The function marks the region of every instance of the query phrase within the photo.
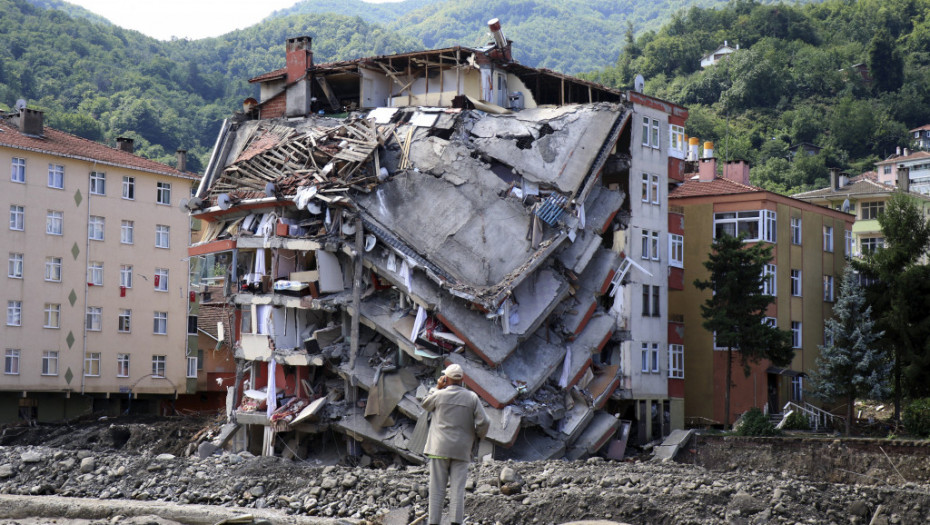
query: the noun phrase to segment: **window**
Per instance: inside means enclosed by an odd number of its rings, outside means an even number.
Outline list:
[[[853,249],[853,238],[851,230],[844,230],[845,243],[844,244],[844,256],[849,257],[852,255]]]
[[[861,203],[861,219],[866,220],[877,219],[879,215],[884,212],[884,202],[880,201],[875,201],[871,202],[865,202]]]
[[[46,376],[58,376],[58,351],[43,351],[41,375]]]
[[[152,376],[156,378],[164,378],[166,370],[166,356],[162,355],[154,355],[152,358]]]
[[[187,356],[187,373],[186,378],[197,378],[198,362],[198,356]]]
[[[651,371],[654,373],[660,373],[659,356],[659,343],[652,343],[651,348],[650,356],[651,360]]]
[[[643,298],[642,315],[648,317],[660,317],[660,286],[651,286],[647,284],[643,284]]]
[[[45,281],[60,282],[61,280],[61,258],[57,257],[47,257],[45,264]]]
[[[63,229],[63,212],[59,211],[49,210],[47,212],[46,233],[50,235],[62,235]]]
[[[7,326],[21,326],[22,305],[22,301],[11,300],[8,301],[7,320]]]
[[[652,200],[650,201],[654,204],[660,204],[660,197],[659,176],[656,174],[650,176],[651,184],[651,194]]]
[[[683,354],[683,345],[677,344],[669,344],[669,378],[684,379]]]
[[[649,344],[645,342],[641,344],[641,372],[645,373],[649,372]]]
[[[766,325],[770,327],[775,328],[777,327],[777,319],[773,317],[764,317],[762,320],[762,324]]]
[[[124,176],[122,179],[122,191],[121,196],[123,199],[134,200],[134,177]]]
[[[802,323],[797,321],[791,321],[791,336],[792,348],[801,348],[802,340],[802,336],[801,331]]]
[[[134,221],[127,220],[123,220],[121,223],[121,231],[120,242],[123,244],[133,244],[134,240]]]
[[[4,372],[7,375],[19,375],[20,371],[20,349],[5,349]]]
[[[641,240],[641,252],[642,250],[641,258],[646,259],[659,260],[659,232],[655,231],[643,230]]]
[[[127,333],[131,332],[131,309],[120,309],[119,313],[118,322],[118,331],[123,333]]]
[[[91,286],[103,286],[103,262],[93,261],[89,263],[87,274],[87,284]]]
[[[104,240],[105,218],[100,216],[90,216],[88,224],[88,239],[102,241]]]
[[[9,253],[8,272],[8,277],[22,279],[23,277],[23,254],[19,253]]]
[[[105,195],[105,173],[99,172],[90,172],[90,193],[97,195]]]
[[[48,187],[53,188],[59,189],[63,189],[64,166],[60,165],[48,164]]]
[[[97,352],[85,352],[85,362],[84,375],[87,376],[96,377],[100,375],[100,363],[101,353]]]
[[[833,233],[833,226],[823,226],[823,236],[824,248],[823,248],[825,252],[834,252]]]
[[[87,307],[86,314],[86,329],[89,331],[101,331],[102,313],[102,307]]]
[[[19,183],[25,183],[25,168],[26,160],[22,158],[13,157],[11,165],[11,181]]]
[[[46,303],[44,307],[44,328],[56,329],[60,328],[60,312],[61,308],[60,304]]]
[[[24,230],[24,207],[17,205],[10,205],[10,225],[9,227],[11,230],[22,231]]]
[[[157,291],[168,291],[168,269],[156,268],[154,274],[154,289]]]
[[[669,265],[674,267],[683,268],[683,236],[676,234],[669,234]]]
[[[129,377],[130,354],[121,353],[117,355],[117,377]]]
[[[155,246],[158,248],[169,248],[169,234],[170,230],[169,226],[165,225],[156,225],[156,235]]]
[[[823,275],[823,296],[825,302],[834,302],[834,277],[831,275]]]
[[[801,232],[801,218],[794,217],[790,219],[790,225],[791,243],[796,245],[800,245],[802,241]]]
[[[660,294],[660,286],[653,286],[652,289],[652,316],[656,317],[660,317],[660,302],[659,298]]]
[[[170,205],[171,197],[171,183],[157,182],[157,190],[156,203],[161,204]]]
[[[791,397],[792,401],[799,402],[803,400],[803,376],[796,376],[792,377],[791,388]]]
[[[187,335],[197,335],[197,315],[188,315],[188,322]]]
[[[643,117],[642,134],[642,143],[645,147],[650,145],[650,119],[647,117]]]
[[[644,173],[642,176],[642,193],[641,200],[644,202],[650,202],[651,199],[650,194],[650,176]]]
[[[669,148],[671,153],[676,153],[683,158],[686,154],[686,146],[684,139],[684,127],[670,124],[669,127]]]
[[[861,251],[863,255],[867,254],[872,253],[884,245],[884,239],[880,237],[867,237],[860,239],[860,243]]]
[[[741,234],[746,235],[744,240],[750,242],[764,240],[770,242],[776,242],[776,225],[775,212],[768,210],[754,210],[752,211],[724,212],[714,214],[714,237],[718,238],[725,234],[736,237]]]
[[[153,331],[155,334],[164,335],[167,333],[167,312],[154,312],[154,320]]]
[[[659,127],[659,121],[654,119],[652,121],[652,135],[651,146],[654,148],[660,148]]]
[[[776,296],[777,285],[776,276],[776,265],[772,264],[765,264],[763,271],[762,293],[765,295]]]
[[[133,274],[133,267],[130,265],[121,265],[120,270],[120,286],[124,288],[132,288]]]
[[[801,277],[801,270],[793,269],[790,272],[790,280],[791,296],[801,297],[801,286],[802,282]]]

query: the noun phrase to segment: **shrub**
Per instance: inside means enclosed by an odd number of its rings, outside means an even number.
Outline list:
[[[786,430],[810,430],[810,424],[808,418],[802,413],[798,411],[793,411],[786,419],[785,423],[782,428]]]
[[[736,430],[737,435],[746,436],[773,436],[778,434],[778,431],[765,414],[759,409],[754,407],[742,415],[740,426]]]
[[[903,422],[905,427],[910,434],[921,437],[930,437],[930,398],[924,398],[911,401],[905,408],[903,412]]]

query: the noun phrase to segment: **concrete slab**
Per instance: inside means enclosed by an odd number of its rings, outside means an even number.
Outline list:
[[[619,253],[613,251],[605,248],[601,248],[596,252],[587,266],[579,277],[578,286],[582,289],[591,291],[597,296],[605,294],[609,290],[610,283],[621,260]]]
[[[603,411],[597,411],[591,422],[581,434],[566,455],[567,459],[574,460],[578,459],[586,455],[595,453],[609,441],[611,437],[615,434],[620,425],[620,420],[608,413]]]
[[[437,316],[455,335],[464,341],[468,347],[490,366],[497,366],[502,362],[516,349],[520,338],[515,334],[503,334],[500,327],[480,312],[469,309],[463,301],[447,297],[441,300]]]
[[[493,407],[499,409],[511,403],[516,397],[518,392],[512,385],[509,379],[496,374],[482,365],[468,360],[460,354],[449,354],[445,359],[445,365],[458,364],[464,368],[464,381],[467,386]]]
[[[361,314],[360,323],[376,331],[395,344],[407,354],[419,361],[426,361],[431,360],[429,356],[418,350],[417,346],[406,337],[395,330],[394,323],[404,315],[403,311],[396,311],[391,308],[390,299],[384,294],[375,294],[360,303]],[[354,309],[351,305],[346,307],[350,315],[354,315]]]
[[[357,359],[355,363],[355,368],[350,370],[348,362],[342,364],[337,370],[339,374],[343,379],[348,380],[353,377],[357,385],[365,391],[369,391],[374,383],[374,378],[376,374],[376,369],[368,365],[365,359]],[[411,419],[416,420],[425,413],[418,400],[412,395],[408,393],[398,402],[397,408],[401,413]]]
[[[573,344],[576,348],[584,349],[587,353],[591,354],[600,352],[609,340],[616,328],[616,318],[608,313],[599,310],[591,318],[581,333],[574,339]]]
[[[536,272],[530,277],[525,280],[513,290],[513,298],[515,302],[519,319],[517,323],[510,323],[510,332],[522,336],[530,334],[537,329],[559,303],[567,297],[569,290],[568,284],[553,270],[549,268],[545,268]]]
[[[549,376],[559,369],[564,359],[566,348],[555,335],[550,335],[550,342],[546,342],[546,329],[542,328],[536,332],[502,363],[502,368],[509,379],[525,383],[526,391],[531,394],[543,385]]]
[[[413,436],[414,424],[404,423],[398,424],[393,427],[376,428],[360,413],[347,415],[333,423],[334,430],[348,435],[358,440],[370,441],[387,449],[399,455],[412,463],[420,465],[425,463],[425,457],[411,452],[408,448],[409,436]]]
[[[567,410],[564,417],[559,421],[558,426],[559,431],[565,436],[566,443],[570,444],[574,442],[590,422],[594,415],[595,411],[593,407],[589,406],[583,396],[572,389],[568,395],[571,395],[574,403],[571,409]]]
[[[625,199],[624,193],[618,190],[611,190],[601,186],[597,192],[592,192],[588,197],[585,203],[585,210],[586,222],[585,227],[599,234],[606,232],[617,213],[620,209]]]
[[[593,378],[586,388],[591,395],[594,401],[594,407],[601,410],[612,394],[619,386],[621,379],[621,374],[619,365],[609,365],[607,366],[597,366],[593,368],[594,372]]]
[[[592,364],[591,353],[583,348],[579,348],[571,343],[566,343],[566,348],[570,347],[572,352],[566,353],[562,366],[557,369],[553,376],[558,381],[563,375],[567,377],[567,382],[563,388],[570,389],[578,383]],[[568,367],[566,375],[565,367]]]
[[[654,459],[662,461],[667,461],[673,459],[679,450],[688,443],[695,432],[694,428],[689,430],[674,430],[664,439],[661,445],[654,447]]]
[[[582,288],[579,288],[573,298],[563,303],[563,312],[561,315],[560,322],[563,332],[566,333],[569,339],[573,339],[579,335],[584,329],[594,314],[598,306],[597,298],[593,291]]]
[[[557,255],[558,260],[569,270],[577,274],[581,273],[595,253],[601,246],[603,241],[600,237],[591,231],[587,230],[580,230],[577,234],[574,242],[567,242],[563,243],[563,248]]]
[[[513,446],[507,449],[499,448],[495,450],[495,459],[500,460],[529,461],[534,461],[555,459],[563,456],[565,452],[565,444],[563,440],[551,437],[535,427],[527,427],[522,430]]]
[[[505,447],[511,447],[516,440],[521,426],[522,418],[509,406],[502,409],[498,409],[491,407],[485,407],[485,410],[490,420],[490,425],[486,439],[498,445]]]

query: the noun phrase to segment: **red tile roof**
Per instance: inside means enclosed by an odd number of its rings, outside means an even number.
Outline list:
[[[277,70],[276,70],[259,75],[248,80],[250,83],[259,82],[275,79],[286,76],[286,68],[282,68]]]
[[[912,133],[916,131],[930,130],[930,124],[926,124],[924,125],[910,130],[908,131]]]
[[[170,166],[58,130],[46,126],[42,137],[26,135],[20,132],[18,128],[0,118],[0,146],[72,158],[114,166],[195,180],[199,179],[200,175],[190,172],[182,172]]]
[[[724,178],[717,177],[712,181],[708,181],[704,182],[694,179],[687,180],[681,185],[669,194],[669,199],[701,196],[722,195],[748,193],[765,192],[762,188],[746,185]]]
[[[895,163],[923,158],[930,157],[930,152],[922,151],[918,151],[916,152],[912,152],[910,155],[904,156],[893,155],[886,159],[878,162],[877,161],[876,165],[881,165],[886,164]]]

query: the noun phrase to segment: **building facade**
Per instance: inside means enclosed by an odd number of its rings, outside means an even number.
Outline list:
[[[131,139],[123,139],[119,150],[43,126],[41,112],[23,109],[19,114],[0,118],[0,165],[10,166],[10,176],[2,178],[2,209],[9,212],[9,225],[0,235],[8,257],[8,273],[1,286],[7,309],[6,322],[0,327],[5,367],[0,379],[0,421],[14,421],[19,418],[47,421],[79,416],[94,410],[115,413],[128,409],[157,409],[158,400],[170,400],[189,391],[187,336],[189,295],[186,250],[190,230],[188,217],[177,209],[178,200],[188,197],[198,176],[131,154]]]

